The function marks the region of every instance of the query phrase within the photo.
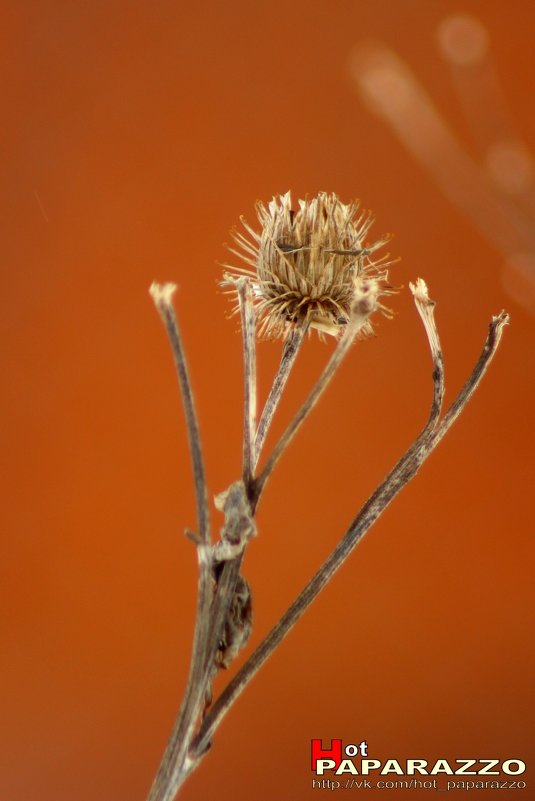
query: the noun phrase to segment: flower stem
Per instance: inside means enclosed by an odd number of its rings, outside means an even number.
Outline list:
[[[309,318],[305,317],[293,325],[284,346],[281,362],[262,413],[256,434],[253,461],[253,470],[257,465],[263,445],[285,386],[309,326]]]
[[[243,457],[242,476],[245,487],[249,488],[252,484],[254,465],[256,414],[257,397],[256,388],[256,353],[255,330],[255,313],[252,300],[252,292],[249,278],[243,277],[237,280],[237,290],[240,308],[242,336],[244,369],[244,413],[243,436]]]
[[[362,311],[356,307],[344,333],[330,359],[311,392],[294,417],[275,446],[267,460],[262,471],[255,480],[253,490],[253,503],[256,508],[264,488],[278,461],[298,430],[321,396],[337,370],[352,344],[357,333],[366,323],[370,311],[367,302],[364,302]]]
[[[430,416],[424,429],[363,506],[342,539],[307,585],[221,694],[203,722],[199,732],[192,742],[192,757],[202,754],[213,734],[232,705],[254,676],[344,562],[372,525],[396,496],[416,474],[421,466],[463,409],[480,382],[498,347],[504,325],[508,322],[508,316],[503,312],[491,320],[488,336],[481,355],[466,383],[442,420],[438,424],[437,399],[443,397],[444,391],[443,371],[439,369],[438,358],[443,359],[440,350],[433,353],[433,374],[434,392]],[[419,300],[415,297],[416,303],[419,307]]]
[[[200,435],[187,364],[179,326],[172,303],[172,297],[176,289],[176,285],[169,283],[161,285],[154,282],[149,290],[158,311],[166,329],[171,345],[182,396],[193,468],[197,510],[198,532],[200,538],[205,544],[209,542],[209,520],[207,494],[207,488]]]
[[[188,759],[188,751],[204,699],[206,683],[206,655],[210,625],[211,585],[211,553],[206,481],[199,429],[181,335],[172,303],[172,296],[176,288],[173,284],[159,285],[154,283],[149,290],[164,324],[171,344],[184,406],[193,468],[197,506],[197,518],[198,532],[189,536],[196,543],[199,566],[197,609],[189,676],[182,704],[174,726],[173,731],[151,789],[148,801],[172,801],[178,789],[180,776]]]

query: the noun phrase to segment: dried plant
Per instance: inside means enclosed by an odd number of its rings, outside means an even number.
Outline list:
[[[230,707],[390,502],[411,479],[459,415],[479,383],[497,349],[508,316],[504,311],[492,318],[484,348],[470,376],[448,410],[443,415],[444,377],[442,352],[434,318],[434,304],[422,279],[409,286],[427,335],[433,363],[433,394],[428,421],[418,436],[359,511],[339,543],[270,632],[214,701],[212,697],[212,682],[219,669],[228,667],[249,638],[252,622],[251,591],[240,570],[249,540],[256,535],[255,515],[262,492],[280,457],[328,384],[358,335],[371,331],[371,316],[378,310],[388,313],[379,298],[393,291],[387,282],[388,255],[375,261],[374,254],[386,241],[385,237],[371,244],[365,241],[373,218],[366,213],[357,216],[358,204],[344,205],[335,195],[319,194],[316,198],[299,201],[298,210],[293,211],[289,193],[257,207],[261,229],[259,233],[242,221],[249,238],[235,231],[236,253],[248,267],[228,267],[223,283],[236,298],[241,320],[244,368],[243,475],[215,500],[225,517],[218,541],[211,541],[207,488],[198,426],[181,335],[172,302],[174,284],[153,285],[150,290],[170,339],[182,395],[192,458],[197,509],[197,530],[185,532],[196,546],[199,566],[197,610],[190,672],[181,709],[149,795],[149,801],[172,801],[183,783],[207,753],[214,734]],[[265,438],[292,367],[311,328],[339,339],[318,381],[262,465],[261,471],[256,471]],[[260,334],[283,338],[281,361],[258,424],[256,404],[256,318],[260,320]]]

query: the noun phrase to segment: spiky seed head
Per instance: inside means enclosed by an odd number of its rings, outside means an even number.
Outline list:
[[[369,244],[366,238],[374,218],[368,211],[360,211],[358,202],[343,204],[334,193],[320,192],[316,197],[299,200],[295,211],[292,207],[291,194],[287,192],[268,203],[258,202],[256,208],[261,229],[258,233],[242,218],[244,232],[233,230],[232,236],[238,248],[229,247],[230,252],[239,257],[247,267],[228,266],[223,285],[234,287],[240,276],[250,276],[255,304],[260,323],[259,335],[272,338],[286,336],[292,325],[306,319],[311,327],[322,333],[338,336],[350,319],[353,307],[363,287],[370,298],[370,314],[377,308],[389,313],[378,298],[393,291],[387,284],[388,255],[376,260],[374,253],[388,241],[388,236]],[[372,329],[367,319],[361,330],[368,334]]]

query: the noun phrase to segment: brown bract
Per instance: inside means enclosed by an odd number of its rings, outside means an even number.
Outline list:
[[[297,210],[293,210],[290,192],[273,198],[267,205],[259,201],[256,206],[261,229],[258,233],[242,217],[241,221],[247,235],[235,230],[232,236],[239,249],[228,249],[249,266],[245,268],[228,265],[223,284],[234,286],[238,278],[244,275],[251,278],[255,307],[260,321],[259,335],[272,338],[286,336],[293,324],[306,320],[310,326],[322,333],[338,336],[350,319],[355,302],[364,291],[371,298],[370,315],[377,309],[389,312],[379,301],[380,295],[391,294],[393,290],[387,283],[388,276],[387,267],[391,264],[388,254],[375,260],[374,253],[386,243],[388,236],[369,244],[366,238],[373,221],[372,215],[366,211],[359,212],[359,202],[343,204],[334,193],[321,192],[315,197],[298,201]],[[360,331],[368,334],[372,329],[368,319]]]

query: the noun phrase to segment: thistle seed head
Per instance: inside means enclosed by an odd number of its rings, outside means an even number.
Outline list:
[[[258,201],[256,208],[261,229],[258,233],[241,217],[245,234],[234,229],[232,236],[238,248],[229,247],[230,252],[239,257],[246,267],[227,266],[223,285],[234,287],[241,276],[249,276],[252,284],[255,306],[260,323],[259,334],[268,338],[285,337],[292,326],[305,320],[321,333],[339,336],[352,315],[352,310],[364,291],[368,298],[369,316],[377,309],[390,313],[379,301],[380,296],[393,293],[393,289],[387,284],[389,260],[388,254],[376,260],[374,253],[389,240],[386,236],[370,244],[366,238],[373,221],[372,215],[365,211],[359,212],[359,202],[343,204],[336,195],[322,192],[312,199],[299,200],[297,211],[292,208],[290,192],[272,199],[268,205]],[[367,318],[361,330],[367,334],[373,329]]]

